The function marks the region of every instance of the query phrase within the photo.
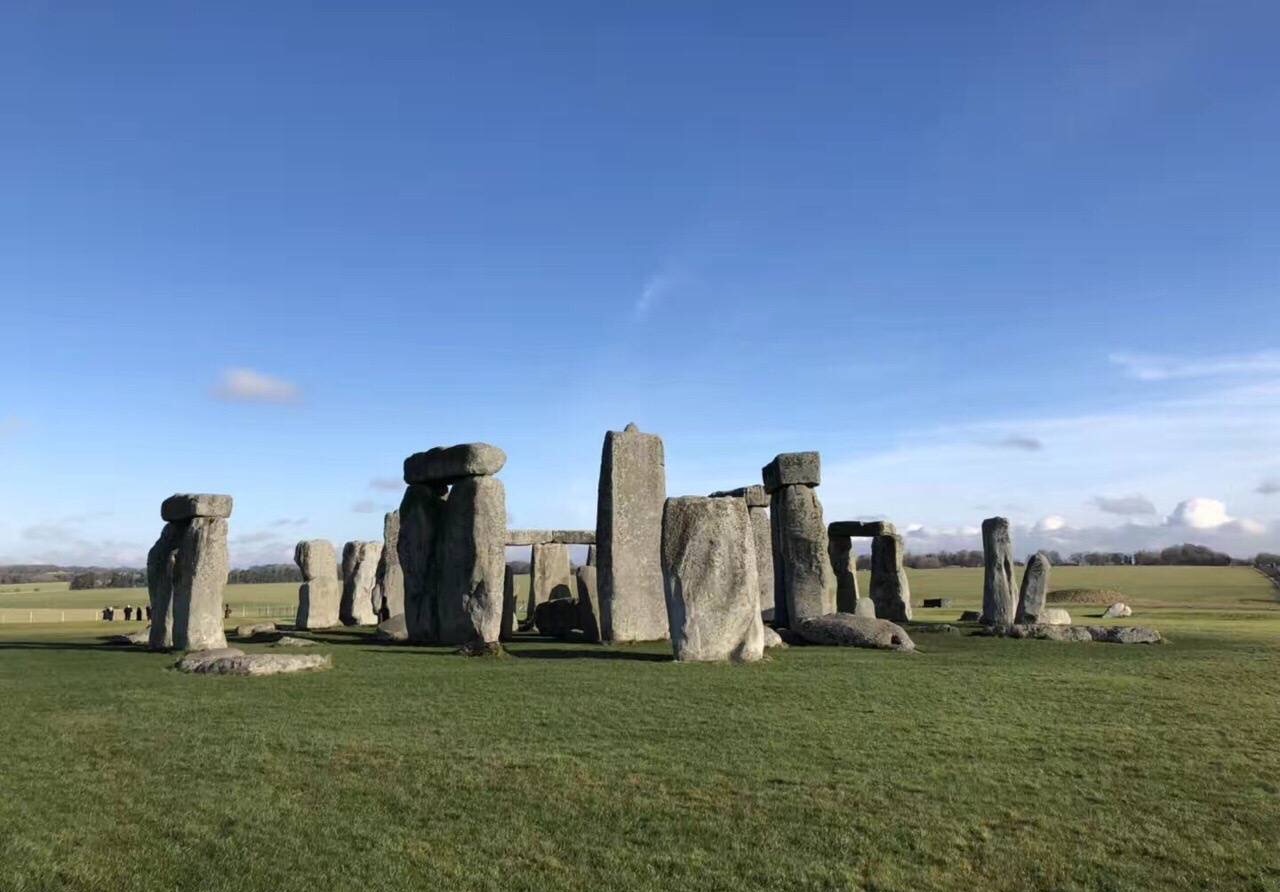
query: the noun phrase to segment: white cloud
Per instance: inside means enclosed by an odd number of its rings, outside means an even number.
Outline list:
[[[1202,497],[1196,497],[1180,502],[1165,523],[1171,527],[1179,527],[1199,531],[1225,528],[1250,535],[1259,535],[1266,531],[1265,525],[1258,521],[1246,518],[1238,519],[1230,516],[1224,503],[1218,500]]]
[[[1103,496],[1096,496],[1090,502],[1100,510],[1107,513],[1125,516],[1147,515],[1156,514],[1156,509],[1153,503],[1143,495],[1135,493],[1131,495],[1111,497]]]
[[[255,402],[279,404],[296,403],[300,398],[300,392],[296,384],[247,368],[229,368],[222,372],[219,382],[213,389],[213,395],[220,400],[231,402]]]
[[[1158,381],[1226,376],[1267,374],[1280,373],[1280,351],[1263,351],[1262,352],[1211,357],[1184,357],[1143,354],[1115,353],[1109,357],[1110,361],[1124,370],[1127,375],[1142,381]]]
[[[1036,522],[1034,528],[1037,532],[1044,533],[1058,532],[1066,529],[1068,525],[1066,519],[1060,515],[1048,515]]]

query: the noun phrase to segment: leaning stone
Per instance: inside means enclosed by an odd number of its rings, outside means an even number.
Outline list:
[[[871,538],[882,535],[896,535],[897,531],[895,525],[888,521],[883,520],[879,521],[835,521],[828,525],[828,532],[830,536],[836,537]]]
[[[813,486],[785,486],[773,493],[770,513],[774,562],[775,625],[788,626],[806,619],[833,613],[835,609],[835,580],[827,550],[827,537],[821,504]]]
[[[227,548],[227,519],[219,517],[196,517],[188,522],[183,533],[174,569],[173,612],[173,646],[181,650],[203,650],[225,647],[223,592],[229,574],[229,558]]]
[[[227,518],[232,514],[233,500],[230,495],[210,494],[175,494],[164,500],[161,507],[161,518],[168,522],[186,521],[196,517],[208,517]]]
[[[404,614],[404,580],[399,561],[398,544],[400,526],[398,510],[384,514],[384,540],[377,567],[375,589],[373,598],[376,613],[383,618]]]
[[[191,672],[197,671],[197,667],[202,664],[225,658],[244,656],[244,651],[236,648],[225,647],[191,651],[185,654],[175,665],[180,671]]]
[[[855,612],[859,596],[856,572],[856,561],[852,549],[852,541],[849,536],[829,535],[828,552],[836,584],[836,606],[838,612]]]
[[[603,444],[597,508],[597,560],[602,640],[614,642],[664,640],[669,636],[661,560],[663,507],[666,497],[665,458],[661,437],[641,432],[631,424],[625,431],[607,431]]]
[[[912,616],[909,581],[904,567],[905,545],[902,537],[896,534],[876,536],[872,541],[870,584],[870,597],[875,606],[876,616],[896,622],[910,621]]]
[[[1012,546],[1008,519],[1001,517],[993,517],[982,521],[982,534],[984,557],[984,576],[982,622],[999,626],[1006,626],[1015,623],[1017,603],[1017,591],[1014,585]]]
[[[550,637],[566,638],[577,627],[579,615],[578,603],[572,599],[558,598],[538,604],[535,609],[533,619],[539,634]]]
[[[1042,552],[1038,552],[1027,560],[1023,573],[1016,613],[1016,622],[1023,622],[1029,617],[1039,616],[1044,612],[1051,565],[1047,556]]]
[[[407,484],[451,484],[466,478],[495,475],[505,464],[507,457],[504,451],[498,447],[483,443],[473,443],[446,447],[438,447],[412,455],[404,460],[404,479]]]
[[[405,617],[402,613],[391,617],[378,624],[375,635],[378,640],[396,642],[404,642],[408,640],[408,632]]]
[[[664,512],[662,538],[662,562],[665,584],[665,595],[673,653],[677,661],[758,661],[763,655],[763,629],[760,616],[754,536],[745,499],[687,497],[667,499]]]
[[[566,598],[572,599],[576,592],[576,582],[573,575],[568,545],[545,543],[531,546],[529,596],[527,618],[532,618],[537,606],[551,600]]]
[[[829,615],[806,619],[793,628],[808,643],[820,645],[850,646],[911,652],[915,646],[908,634],[898,625],[887,620],[861,617],[846,613],[834,613]]]
[[[259,635],[274,633],[278,630],[273,622],[260,622],[262,623],[242,624],[236,628],[235,632],[236,638],[252,638]]]
[[[578,626],[583,632],[585,639],[589,642],[598,644],[601,640],[601,634],[599,620],[600,613],[597,568],[591,565],[587,565],[578,568],[576,572],[578,614]]]
[[[952,606],[952,599],[948,598],[927,598],[922,601],[922,606],[928,609],[947,608]]]
[[[342,565],[343,577],[343,589],[339,612],[341,621],[346,625],[375,625],[378,621],[378,614],[374,602],[374,591],[383,543],[375,541],[353,542],[344,545]]]
[[[1132,609],[1126,604],[1122,602],[1116,602],[1107,607],[1106,611],[1102,615],[1103,618],[1124,618],[1132,615]]]
[[[783,640],[779,633],[769,626],[762,626],[762,637],[764,649],[785,648],[789,646]]]
[[[201,662],[190,668],[185,668],[180,664],[179,669],[199,674],[248,676],[257,677],[296,672],[328,669],[332,667],[332,657],[328,655],[308,654],[243,654],[238,656],[225,656],[215,659]]]
[[[712,492],[709,497],[717,498],[728,497],[745,499],[748,508],[767,508],[770,502],[768,493],[763,485],[753,484],[731,490]]]
[[[1083,628],[1087,630],[1094,641],[1125,644],[1156,644],[1163,643],[1163,639],[1160,633],[1155,629],[1140,627],[1110,626],[1088,626]]]
[[[173,624],[172,601],[178,551],[186,524],[170,522],[165,525],[158,539],[148,553],[147,572],[149,597],[152,614],[152,621],[148,643],[149,648],[157,651],[171,649],[173,642]]]
[[[772,495],[785,486],[801,485],[811,487],[819,485],[821,481],[820,466],[820,455],[817,451],[779,454],[767,465],[762,468],[762,476],[763,484],[767,492]]]
[[[273,647],[306,647],[318,645],[318,641],[294,636],[284,635],[271,645]]]

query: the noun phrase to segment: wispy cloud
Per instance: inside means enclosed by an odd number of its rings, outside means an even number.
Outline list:
[[[299,526],[306,524],[308,519],[304,517],[298,518],[281,518],[277,519],[270,524],[274,527]]]
[[[1131,495],[1114,497],[1102,496],[1096,496],[1090,502],[1100,510],[1107,513],[1125,516],[1150,515],[1157,513],[1153,503],[1140,493]]]
[[[1260,482],[1255,491],[1259,494],[1266,495],[1272,495],[1280,493],[1280,478],[1267,478]]]
[[[1040,451],[1044,449],[1044,442],[1038,438],[1030,436],[1013,434],[997,441],[994,445],[1000,448],[1024,451]]]
[[[353,503],[351,510],[356,513],[375,513],[378,509],[377,503],[373,500],[369,499],[364,499]]]
[[[646,280],[634,305],[634,314],[636,318],[641,319],[646,318],[651,312],[666,296],[671,290],[674,280],[670,273],[663,272],[652,275]]]
[[[1109,358],[1111,363],[1122,368],[1127,375],[1141,381],[1159,381],[1228,376],[1268,374],[1280,373],[1280,351],[1263,351],[1255,353],[1213,356],[1209,357],[1184,357],[1150,354],[1114,353]]]
[[[230,402],[253,402],[277,404],[297,403],[300,399],[300,390],[294,383],[248,368],[230,368],[223,371],[212,392],[217,399]]]
[[[402,479],[392,478],[375,478],[370,481],[369,485],[371,489],[390,492],[403,492],[405,489],[405,484]]]

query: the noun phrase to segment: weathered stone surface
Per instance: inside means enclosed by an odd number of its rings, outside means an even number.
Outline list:
[[[189,520],[196,517],[208,517],[227,518],[232,514],[233,500],[230,495],[212,494],[175,494],[164,500],[161,507],[161,518],[167,522],[176,522]]]
[[[756,555],[759,592],[758,604],[761,611],[774,609],[775,600],[774,589],[774,566],[771,523],[767,508],[753,507],[748,503],[749,516],[752,527]]]
[[[1094,641],[1125,644],[1156,644],[1163,643],[1163,638],[1157,630],[1143,627],[1105,626],[1087,626],[1086,628]]]
[[[1016,619],[1017,591],[1014,582],[1014,567],[1012,546],[1008,519],[1001,517],[993,517],[982,521],[982,536],[984,555],[984,577],[982,623],[1003,626],[1012,625]]]
[[[1060,608],[1046,608],[1041,609],[1040,613],[1028,616],[1027,621],[1039,624],[1052,625],[1072,625],[1072,618],[1067,610]]]
[[[838,535],[829,536],[828,552],[836,584],[836,608],[838,612],[854,612],[859,597],[856,572],[856,558],[852,549],[851,537]]]
[[[265,622],[251,623],[238,625],[235,631],[236,638],[252,638],[261,635],[273,634],[278,631],[274,622],[267,621]]]
[[[597,560],[602,640],[617,642],[667,639],[668,623],[665,602],[661,558],[663,508],[666,497],[665,459],[662,440],[657,435],[642,433],[631,424],[624,432],[608,431],[604,439],[598,495],[597,526]]]
[[[663,518],[662,563],[665,582],[665,595],[673,653],[678,661],[757,661],[763,654],[763,631],[758,600],[759,592],[754,537],[745,500],[734,498],[687,497],[667,499]]]
[[[900,622],[912,620],[910,589],[904,565],[905,545],[902,536],[894,534],[878,536],[872,539],[871,564],[869,594],[879,618]]]
[[[1016,611],[1016,622],[1025,622],[1027,618],[1041,615],[1045,607],[1051,565],[1048,557],[1041,551],[1029,557],[1024,568]]]
[[[579,621],[579,611],[577,601],[567,598],[556,598],[538,604],[535,609],[533,619],[539,634],[551,637],[568,637],[577,626]]]
[[[499,642],[485,642],[477,639],[463,644],[454,652],[460,656],[473,657],[502,657],[506,655]]]
[[[377,567],[374,599],[375,611],[381,620],[404,613],[404,580],[399,561],[398,544],[400,524],[398,510],[384,514],[384,540]]]
[[[332,577],[311,579],[299,586],[299,603],[294,626],[301,630],[328,629],[340,625],[339,609],[342,595],[342,587],[335,573]]]
[[[586,565],[591,566],[597,566],[597,546],[593,544],[588,546],[586,560]]]
[[[158,539],[148,553],[147,572],[150,605],[152,610],[152,623],[149,634],[149,647],[154,650],[167,650],[173,646],[173,624],[172,601],[178,551],[186,524],[166,523]]]
[[[337,558],[334,546],[325,539],[299,541],[295,547],[294,560],[300,570],[304,580],[337,578]]]
[[[770,512],[772,547],[774,562],[774,587],[775,627],[791,625],[804,619],[833,613],[835,609],[835,580],[827,550],[827,538],[821,503],[813,487],[788,485],[773,493]]]
[[[748,508],[767,508],[770,503],[769,494],[763,485],[753,484],[731,490],[724,490],[711,493],[710,497],[718,498],[729,497],[745,499]]]
[[[522,530],[508,530],[506,545],[516,547],[543,544],[578,545],[594,545],[596,541],[596,533],[592,530],[538,530],[524,529]]]
[[[150,640],[150,632],[148,627],[133,633],[116,635],[111,636],[108,640],[109,643],[116,644],[133,646],[140,645],[148,645]]]
[[[1124,618],[1132,615],[1132,609],[1126,604],[1122,602],[1116,602],[1107,607],[1102,616],[1105,618]]]
[[[404,462],[404,479],[407,484],[451,484],[470,477],[489,476],[496,474],[505,464],[507,457],[503,449],[484,443],[474,443],[443,447],[438,447],[409,456]]]
[[[499,637],[499,641],[508,641],[512,639],[516,630],[516,624],[515,617],[517,609],[517,599],[515,581],[515,574],[510,564],[506,564],[504,568],[503,595],[503,603]]]
[[[374,592],[383,543],[375,541],[357,541],[345,543],[342,564],[343,576],[343,588],[339,614],[344,625],[375,625],[379,620],[377,607],[374,602]]]
[[[393,616],[378,624],[375,635],[378,640],[394,642],[404,642],[408,640],[408,630],[404,613]]]
[[[406,617],[411,642],[434,644],[465,644],[475,641],[497,644],[501,630],[505,567],[506,513],[505,489],[500,479],[478,476],[461,479],[445,494],[425,487],[410,486],[401,507],[400,558],[405,577]]]
[[[248,676],[257,677],[296,672],[321,670],[332,668],[332,656],[325,654],[259,654],[219,657],[215,659],[203,661],[189,668],[179,664],[178,669],[198,674]]]
[[[828,525],[828,534],[833,537],[869,538],[882,535],[897,535],[896,526],[891,522],[884,520],[877,521],[834,521]]]
[[[781,453],[761,469],[764,488],[771,496],[784,486],[800,485],[811,487],[819,485],[821,480],[820,467],[820,454],[816,452]]]
[[[310,639],[287,635],[283,635],[270,645],[273,647],[307,647],[316,645],[320,642]]]
[[[578,626],[582,631],[586,640],[593,643],[601,642],[599,597],[597,567],[590,565],[578,567],[576,573],[578,617]]]
[[[1085,642],[1093,640],[1087,628],[1058,625],[1031,623],[1003,626],[988,626],[980,634],[1019,639],[1034,639],[1076,642]]]
[[[198,517],[186,522],[174,567],[174,583],[172,603],[173,621],[173,646],[180,650],[203,650],[225,647],[223,595],[229,572],[229,557],[227,547],[228,520],[220,517]]]
[[[533,545],[531,551],[529,597],[527,618],[533,618],[537,605],[554,599],[573,598],[576,591],[576,583],[571,565],[569,547],[562,544],[546,543]]]
[[[197,671],[197,667],[204,663],[226,658],[244,656],[244,651],[237,648],[227,647],[222,647],[199,650],[193,650],[185,654],[175,665],[179,670],[189,672]]]
[[[861,597],[856,600],[854,611],[854,615],[867,618],[876,618],[876,608],[874,603],[870,597]]]
[[[882,619],[860,617],[846,613],[833,613],[829,615],[807,619],[792,627],[808,643],[820,645],[849,646],[892,650],[907,652],[914,650],[914,643],[906,632],[895,623]]]
[[[788,646],[783,640],[777,631],[768,626],[762,626],[762,639],[764,649],[785,648]]]
[[[953,600],[949,598],[927,598],[923,600],[922,605],[925,608],[935,609],[952,607]]]

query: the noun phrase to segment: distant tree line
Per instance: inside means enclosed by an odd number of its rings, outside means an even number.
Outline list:
[[[1267,572],[1267,568],[1277,568],[1275,573],[1280,574],[1280,554],[1261,553],[1251,560],[1236,559],[1225,553],[1200,545],[1186,543],[1158,550],[1145,550],[1134,553],[1096,551],[1071,553],[1065,557],[1056,550],[1043,551],[1054,566],[1074,565],[1083,566],[1152,566],[1156,565],[1179,566],[1256,566]],[[983,552],[979,550],[961,550],[952,552],[944,551],[917,554],[909,553],[904,556],[904,566],[913,569],[935,569],[947,567],[982,567],[984,563]],[[857,562],[858,569],[870,569],[870,555],[860,555]]]
[[[82,590],[116,588],[127,588],[146,587],[146,571],[134,569],[115,569],[113,570],[87,570],[75,573],[71,578],[69,586],[70,590]]]
[[[302,581],[301,570],[293,563],[286,564],[280,563],[251,566],[247,568],[230,570],[227,584],[248,584],[298,582]]]

